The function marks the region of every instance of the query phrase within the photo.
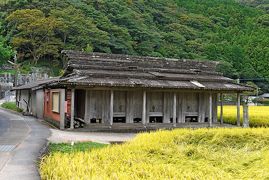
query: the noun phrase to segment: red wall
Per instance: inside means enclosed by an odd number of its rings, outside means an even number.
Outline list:
[[[44,100],[44,117],[49,119],[52,120],[60,122],[60,113],[56,113],[52,111],[52,92],[60,92],[60,90],[58,89],[50,89],[52,90],[45,89]]]
[[[55,121],[60,122],[60,113],[56,113],[52,111],[52,92],[60,92],[60,89],[45,89],[44,100],[44,117]],[[65,100],[67,104],[66,115],[66,116],[69,120],[71,116],[71,99],[72,95],[71,90],[66,90],[66,95]]]
[[[71,116],[71,104],[72,92],[70,89],[66,91],[66,95],[67,107],[67,111],[66,115],[70,120]]]

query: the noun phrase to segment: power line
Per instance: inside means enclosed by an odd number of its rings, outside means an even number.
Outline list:
[[[238,79],[241,81],[268,81],[269,79],[269,78],[250,78],[246,79]]]

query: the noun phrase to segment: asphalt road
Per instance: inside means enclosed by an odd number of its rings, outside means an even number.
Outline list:
[[[25,117],[7,112],[1,109],[0,110],[0,180],[11,180],[15,179],[26,180],[31,180],[40,179],[37,166],[37,159],[40,154],[40,149],[46,145],[47,139],[50,135],[50,131],[48,127],[35,119],[30,117]]]

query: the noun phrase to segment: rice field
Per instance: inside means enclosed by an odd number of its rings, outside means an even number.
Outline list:
[[[240,128],[225,129],[220,128],[218,129],[198,129],[194,130],[188,129],[179,129],[171,131],[161,131],[150,133],[140,134],[130,142],[119,145],[112,145],[97,149],[86,151],[66,153],[60,152],[55,152],[42,159],[40,166],[41,179],[52,180],[62,179],[66,180],[85,179],[115,179],[119,180],[138,179],[237,179],[269,179],[269,131],[265,128],[244,129]]]
[[[249,106],[249,113],[250,127],[269,127],[269,106]],[[225,123],[236,124],[236,106],[224,106],[224,121]],[[241,113],[241,124],[242,122],[243,113],[243,109],[241,106],[240,111],[241,109],[240,115]],[[220,108],[218,108],[219,110],[220,112]],[[220,113],[221,112],[217,113],[220,114]]]

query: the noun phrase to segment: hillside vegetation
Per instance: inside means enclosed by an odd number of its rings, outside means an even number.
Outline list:
[[[105,179],[182,179],[269,179],[269,133],[268,129],[206,129],[192,130],[182,129],[171,131],[161,131],[152,133],[140,134],[133,140],[127,144],[109,146],[102,149],[83,152],[63,153],[59,152],[53,153],[42,160],[40,169],[42,179],[75,179]]]
[[[221,70],[224,74],[233,78],[269,78],[269,46],[269,16],[265,8],[260,8],[258,1],[242,0],[225,0],[221,1],[217,0],[204,1],[196,0],[159,0],[155,1],[111,0],[96,0],[92,1],[80,0],[64,0],[60,1],[50,0],[45,1],[39,0],[1,0],[0,9],[2,21],[1,34],[6,38],[7,42],[2,40],[6,47],[10,46],[18,52],[18,57],[21,63],[34,65],[47,64],[60,68],[64,66],[59,54],[62,49],[68,49],[112,53],[117,53],[147,56],[156,56],[178,58],[217,60],[223,62]],[[8,54],[1,59],[8,59]],[[267,5],[265,0],[262,5]]]

